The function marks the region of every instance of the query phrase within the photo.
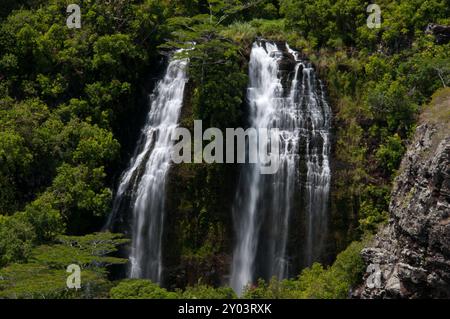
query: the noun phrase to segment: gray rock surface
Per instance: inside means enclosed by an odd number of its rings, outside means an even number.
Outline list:
[[[377,235],[371,245],[361,252],[367,266],[363,285],[353,292],[353,296],[359,298],[450,298],[450,112],[450,89],[442,91],[441,95],[435,98],[422,115],[414,137],[401,164],[398,176],[395,181],[390,206],[390,221]]]

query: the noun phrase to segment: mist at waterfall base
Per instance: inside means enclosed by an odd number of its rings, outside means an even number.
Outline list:
[[[105,228],[110,228],[118,214],[122,211],[131,213],[132,224],[131,229],[132,245],[131,243],[129,278],[147,278],[157,283],[161,282],[162,266],[162,240],[165,212],[165,199],[167,178],[171,162],[171,150],[173,143],[171,136],[177,127],[182,106],[185,86],[187,79],[187,60],[178,60],[174,59],[169,64],[162,80],[158,82],[153,96],[149,113],[134,155],[127,170],[122,175],[115,198],[112,212]]]
[[[230,285],[240,296],[246,284],[251,284],[258,278],[269,279],[273,277],[280,279],[297,274],[301,267],[309,266],[320,258],[327,231],[327,213],[331,174],[329,164],[330,142],[330,109],[325,99],[323,87],[320,81],[316,79],[314,70],[308,63],[300,60],[298,54],[286,44],[278,44],[267,42],[255,42],[252,48],[249,69],[250,82],[247,95],[250,109],[250,123],[252,127],[279,128],[281,140],[279,171],[275,174],[264,176],[259,174],[258,164],[248,164],[242,170],[233,211],[236,238],[231,269]],[[294,60],[291,67],[281,69],[280,64],[289,54]],[[303,232],[289,226],[303,224]],[[299,232],[305,235],[292,240]],[[303,217],[304,221],[294,222]]]

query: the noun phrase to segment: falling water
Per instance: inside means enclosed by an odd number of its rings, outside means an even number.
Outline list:
[[[307,218],[308,222],[307,231],[307,237],[305,253],[305,265],[311,266],[313,262],[318,260],[323,249],[324,242],[326,238],[328,202],[330,186],[331,174],[329,163],[330,145],[330,117],[331,111],[325,99],[323,85],[320,81],[316,81],[314,71],[310,68],[303,69],[305,80],[302,85],[305,93],[304,95],[305,115],[309,122],[305,123],[306,130],[304,134],[306,141],[305,158],[307,166],[306,191],[307,201]],[[317,82],[320,86],[319,90],[315,87]],[[320,93],[319,97],[317,94],[318,90]]]
[[[250,82],[247,95],[250,108],[250,126],[257,128],[278,128],[281,140],[279,169],[273,176],[260,175],[258,164],[248,164],[242,171],[233,212],[236,232],[236,244],[233,257],[231,275],[231,285],[238,294],[242,293],[243,287],[255,280],[255,273],[267,279],[273,276],[282,279],[288,275],[289,262],[287,251],[290,219],[294,209],[294,198],[300,183],[305,186],[306,235],[304,251],[305,265],[319,257],[326,228],[327,201],[330,181],[330,172],[328,159],[329,143],[330,109],[324,98],[323,87],[316,79],[312,67],[298,58],[298,54],[287,46],[280,49],[278,44],[266,42],[253,44],[250,60],[249,69]],[[289,74],[280,69],[280,64],[287,59],[286,55],[290,56],[292,67]],[[301,163],[307,167],[306,176],[301,177],[300,168]],[[321,86],[319,91],[316,87],[316,81]]]
[[[164,78],[157,84],[146,123],[129,167],[122,176],[117,192],[112,213],[108,224],[112,223],[119,210],[123,210],[125,201],[125,209],[132,212],[132,246],[130,258],[131,263],[130,278],[148,278],[155,282],[160,282],[162,269],[162,240],[165,204],[165,190],[170,163],[171,149],[173,145],[171,138],[172,134],[177,126],[183,99],[185,84],[187,80],[186,72],[187,60],[173,60],[168,65]],[[128,195],[129,199],[125,200]]]

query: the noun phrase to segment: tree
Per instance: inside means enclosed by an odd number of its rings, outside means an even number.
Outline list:
[[[388,137],[385,143],[381,144],[375,154],[379,166],[383,168],[387,174],[391,175],[399,166],[404,153],[406,149],[405,148],[399,135],[395,133],[395,135]]]
[[[108,255],[117,251],[117,247],[127,242],[121,234],[98,233],[80,237],[74,236],[62,236],[58,238],[59,244],[51,246],[39,246],[33,249],[28,257],[28,263],[18,264],[12,264],[0,270],[0,298],[105,298],[111,286],[106,277],[106,266],[126,263],[126,259],[108,256]],[[82,284],[80,290],[68,289],[66,285],[67,276],[66,267],[71,264],[79,265],[82,269]]]
[[[57,236],[63,234],[65,230],[65,224],[59,211],[53,208],[52,205],[51,198],[48,193],[45,193],[25,208],[25,215],[27,220],[33,227],[36,237],[36,242],[41,243],[53,241]]]
[[[64,163],[58,170],[58,173],[48,191],[50,196],[52,196],[52,206],[60,212],[67,225],[69,233],[76,233],[85,232],[95,227],[93,220],[97,223],[102,221],[106,213],[110,211],[112,193],[110,189],[104,186],[103,182],[105,175],[103,167],[92,169],[82,164],[74,167]]]
[[[0,267],[12,262],[19,261],[23,261],[27,259],[31,253],[32,246],[36,236],[32,225],[27,220],[23,213],[17,213],[13,216],[0,216]]]

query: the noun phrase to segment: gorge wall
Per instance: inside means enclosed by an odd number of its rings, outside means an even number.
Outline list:
[[[435,94],[430,106],[426,108],[422,114],[413,139],[403,160],[395,182],[390,205],[390,222],[378,233],[371,246],[364,249],[362,255],[368,267],[364,277],[364,284],[355,291],[354,295],[361,298],[450,298],[450,89],[446,88]]]

